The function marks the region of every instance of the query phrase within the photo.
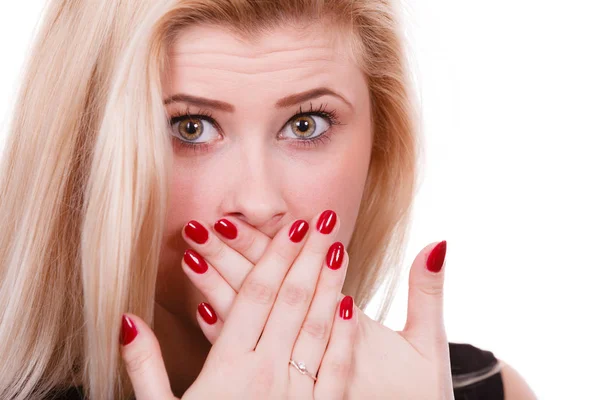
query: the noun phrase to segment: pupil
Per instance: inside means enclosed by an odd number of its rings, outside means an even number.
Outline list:
[[[305,120],[304,121],[300,121],[296,123],[297,127],[299,127],[302,132],[306,132],[308,130],[309,126],[309,122]]]
[[[198,124],[194,122],[188,122],[185,127],[187,133],[190,134],[194,134],[198,126]]]

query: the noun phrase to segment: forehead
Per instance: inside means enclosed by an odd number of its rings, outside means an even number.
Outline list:
[[[206,67],[215,66],[220,66],[229,61],[233,63],[243,63],[244,67],[249,68],[248,73],[260,73],[268,64],[271,60],[283,64],[289,63],[293,64],[301,60],[320,60],[332,62],[350,62],[348,45],[338,28],[321,24],[315,24],[306,26],[293,26],[276,28],[254,38],[245,38],[237,35],[225,27],[216,25],[192,25],[179,32],[173,44],[169,50],[169,60],[174,63],[193,57],[201,59]]]
[[[359,89],[357,85],[365,83],[360,78],[361,72],[351,56],[350,49],[347,41],[337,28],[320,24],[300,27],[295,26],[276,28],[251,40],[236,35],[225,27],[214,25],[194,25],[180,31],[168,52],[168,67],[163,81],[165,92],[169,94],[194,91],[203,92],[208,91],[213,95],[232,96],[242,90],[254,90],[256,95],[272,92],[279,94],[300,91],[319,86],[334,86],[350,98]]]

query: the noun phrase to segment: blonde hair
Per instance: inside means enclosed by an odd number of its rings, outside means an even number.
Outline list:
[[[252,0],[50,0],[28,61],[12,117],[0,173],[0,399],[43,398],[51,389],[81,382],[87,395],[96,400],[123,398],[133,393],[119,354],[119,333],[122,312],[133,312],[153,326],[155,284],[167,208],[172,148],[165,129],[167,118],[160,90],[169,47],[179,30],[191,24],[212,23],[223,25],[248,38],[290,22],[328,21],[338,24],[354,58],[369,81],[374,137],[370,168],[356,226],[348,248],[350,263],[343,293],[354,296],[357,306],[364,309],[380,286],[385,288],[385,297],[375,317],[381,322],[386,316],[400,275],[403,247],[415,187],[417,156],[417,115],[404,46],[391,3],[384,0],[280,0],[276,2]]]

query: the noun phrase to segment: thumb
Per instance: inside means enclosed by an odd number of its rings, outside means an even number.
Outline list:
[[[436,345],[448,346],[445,331],[443,317],[443,301],[444,269],[446,250],[446,240],[430,244],[419,253],[412,264],[409,277],[408,303],[407,318],[403,334],[403,336],[408,340],[424,354],[431,354],[432,347]]]
[[[147,324],[140,318],[131,314],[122,314],[122,325],[120,334],[121,350],[121,355],[123,359],[135,393],[136,400],[152,400],[175,399],[170,388],[170,384],[158,342],[154,334]]]

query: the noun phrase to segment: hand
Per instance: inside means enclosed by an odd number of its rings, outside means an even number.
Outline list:
[[[450,366],[449,348],[443,321],[443,291],[444,269],[436,273],[428,270],[427,265],[441,267],[445,257],[446,241],[429,244],[419,253],[412,264],[409,277],[408,310],[406,323],[403,330],[396,332],[371,319],[359,311],[359,334],[355,349],[355,366],[346,398],[351,400],[369,397],[381,399],[395,399],[399,398],[418,399],[454,399]]]
[[[336,243],[329,245],[340,227],[333,218],[332,230],[327,235],[315,229],[306,234],[308,223],[304,221],[286,226],[276,235],[243,283],[229,311],[227,320],[211,325],[197,317],[202,329],[218,327],[220,334],[212,346],[200,375],[185,393],[183,399],[237,398],[276,399],[295,397],[306,399],[342,399],[350,369],[352,348],[357,328],[357,319],[341,317],[354,314],[353,302],[342,301],[336,318],[331,318],[336,310],[339,292],[344,280],[349,258],[342,248],[343,259],[339,269],[322,268],[325,256],[340,246]],[[138,400],[174,399],[157,340],[149,327],[138,317],[129,314],[123,318],[124,325],[121,351]],[[332,328],[319,342],[300,331],[307,313],[318,318],[326,317]],[[320,364],[320,372],[316,384],[310,377],[302,375],[289,364],[290,359],[306,362],[307,371],[315,373]],[[326,260],[327,265],[341,258],[332,257]],[[186,273],[196,275],[187,265]],[[310,226],[318,225],[315,217]]]
[[[443,322],[443,292],[444,270],[436,273],[430,272],[426,267],[428,257],[437,243],[432,243],[423,249],[412,264],[409,280],[409,299],[407,320],[404,330],[396,332],[371,319],[358,308],[359,336],[354,350],[355,364],[346,396],[350,399],[373,398],[395,398],[402,397],[414,399],[453,399],[448,345]],[[191,278],[224,321],[246,275],[253,267],[254,260],[258,259],[270,243],[270,237],[237,219],[229,218],[235,225],[238,235],[233,241],[222,235],[209,235],[208,240],[201,244],[194,242],[187,234],[192,232],[187,228],[181,233],[192,249],[188,252],[206,264],[206,272],[202,276],[192,275]],[[214,342],[219,335],[219,326],[204,331],[209,341]],[[445,241],[431,259],[443,263],[445,256]],[[218,221],[215,225],[225,223]],[[182,263],[185,270],[185,259]]]

